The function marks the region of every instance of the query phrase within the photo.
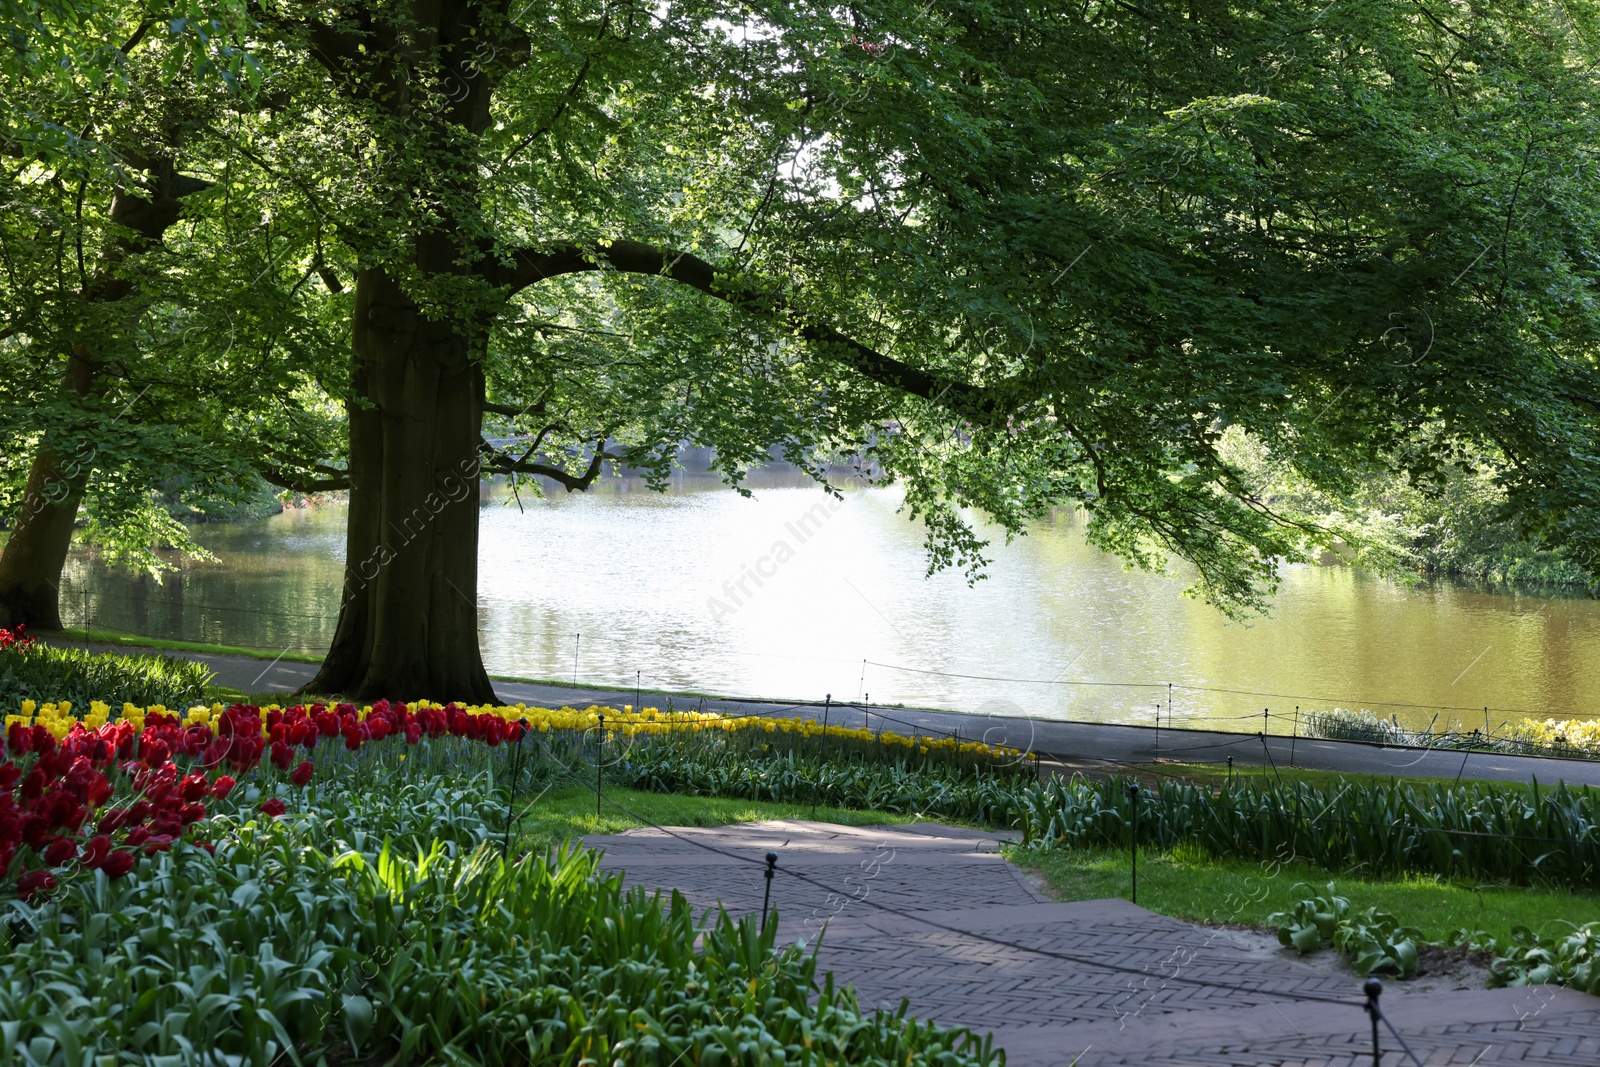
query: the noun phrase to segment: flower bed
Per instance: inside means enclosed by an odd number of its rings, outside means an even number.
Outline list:
[[[1566,758],[1600,759],[1600,720],[1521,719],[1508,722],[1491,734],[1478,730],[1413,730],[1403,726],[1393,714],[1385,719],[1367,710],[1353,711],[1336,708],[1328,711],[1308,711],[1300,723],[1308,736],[1399,746],[1481,751]]]
[[[388,703],[277,707],[197,705],[182,712],[125,703],[114,719],[109,704],[95,700],[81,719],[70,703],[23,701],[19,714],[7,715],[0,763],[0,882],[13,878],[18,895],[29,900],[54,888],[69,867],[102,872],[113,879],[127,874],[137,857],[167,850],[180,840],[214,848],[205,820],[213,813],[238,814],[249,805],[271,817],[286,813],[291,792],[311,785],[319,763],[357,764],[370,771],[380,763],[397,774],[407,749],[448,737],[492,750],[532,733],[564,735],[569,747],[586,739],[616,746],[610,760],[625,772],[638,741],[695,735],[758,738],[766,749],[778,739],[792,746],[822,743],[888,755],[993,760],[1017,757],[1017,751],[953,739],[913,738],[795,720],[609,708],[589,709]]]
[[[122,707],[28,702],[5,722],[0,778],[0,842],[17,896],[6,902],[11,939],[0,965],[0,1061],[47,1065],[134,1061],[208,1064],[525,1063],[853,1063],[905,1067],[989,1067],[999,1056],[965,1031],[944,1031],[896,1013],[863,1012],[849,992],[817,980],[814,960],[796,946],[781,950],[757,918],[698,920],[683,898],[655,899],[598,870],[590,852],[508,860],[508,804],[531,760],[554,774],[574,755],[647,756],[654,745],[825,743],[934,760],[940,748],[816,726],[608,709],[472,708],[427,703],[278,707]]]

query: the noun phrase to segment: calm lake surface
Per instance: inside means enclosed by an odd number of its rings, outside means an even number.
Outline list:
[[[958,573],[926,576],[920,529],[896,513],[898,493],[883,489],[848,490],[842,504],[775,471],[755,476],[755,499],[740,498],[708,476],[684,475],[663,495],[632,479],[612,479],[586,494],[484,500],[479,594],[481,639],[489,673],[594,684],[643,685],[733,695],[913,704],[973,711],[1149,723],[1171,695],[1173,713],[1252,731],[1264,709],[1367,707],[1416,726],[1459,721],[1467,728],[1522,713],[1568,717],[1600,715],[1600,603],[1432,584],[1409,589],[1341,566],[1287,567],[1271,618],[1240,626],[1181,593],[1188,580],[1133,573],[1086,544],[1071,517],[1045,523],[1008,546],[996,542],[988,579],[970,588]],[[73,553],[62,592],[65,621],[160,636],[281,650],[322,652],[333,631],[344,546],[343,506],[294,510],[257,523],[198,527],[196,535],[219,562],[185,564],[163,583],[129,577]]]

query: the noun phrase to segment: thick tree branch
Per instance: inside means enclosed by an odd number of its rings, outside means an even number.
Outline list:
[[[606,270],[666,277],[751,314],[781,324],[832,359],[850,367],[872,381],[933,402],[963,414],[985,418],[998,413],[999,403],[983,388],[933,374],[882,353],[809,316],[780,293],[736,280],[694,255],[660,249],[644,243],[626,240],[589,248],[574,245],[545,252],[518,252],[512,256],[512,266],[486,269],[487,279],[514,292],[548,278],[590,271]]]
[[[280,469],[257,463],[255,470],[268,483],[290,491],[310,494],[314,493],[350,489],[349,477],[340,477],[321,479],[309,479],[296,476]]]
[[[550,478],[562,485],[569,491],[585,491],[600,474],[604,461],[622,462],[625,457],[607,452],[602,439],[585,472],[579,476],[574,476],[559,468],[532,460],[532,448],[520,459],[514,460],[495,449],[484,441],[479,450],[488,458],[484,465],[485,469],[493,473],[517,473],[538,475]]]

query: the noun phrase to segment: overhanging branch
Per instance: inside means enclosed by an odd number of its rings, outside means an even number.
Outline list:
[[[803,312],[774,288],[754,286],[718,271],[712,264],[688,253],[665,250],[640,242],[623,240],[592,247],[573,245],[544,252],[521,251],[513,254],[511,267],[490,266],[484,272],[487,279],[513,293],[545,279],[568,274],[605,270],[666,277],[760,318],[783,325],[808,344],[874,382],[922,398],[971,417],[987,418],[999,413],[999,402],[981,387],[936,375],[877,351]]]
[[[498,451],[486,442],[481,443],[480,452],[487,457],[483,467],[491,473],[512,474],[532,474],[549,478],[564,486],[568,492],[585,491],[598,477],[606,460],[620,464],[626,457],[605,451],[603,437],[597,444],[596,452],[582,475],[574,476],[560,468],[533,460],[532,448],[519,459],[513,459]]]
[[[320,479],[310,479],[298,476],[280,469],[257,464],[256,469],[259,475],[268,483],[293,492],[312,493],[346,490],[350,488],[349,477],[339,477]]]

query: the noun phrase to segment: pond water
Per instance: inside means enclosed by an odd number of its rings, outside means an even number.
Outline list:
[[[997,543],[987,579],[970,588],[959,573],[927,574],[920,529],[897,513],[897,492],[873,487],[847,491],[842,504],[780,472],[757,474],[754,499],[740,498],[708,476],[683,475],[662,495],[631,479],[611,479],[587,494],[484,500],[479,598],[483,653],[490,674],[750,696],[875,702],[1149,724],[1168,703],[1176,716],[1251,730],[1266,708],[1289,715],[1293,708],[1366,707],[1415,726],[1460,722],[1466,728],[1523,714],[1582,717],[1600,714],[1600,601],[1477,590],[1443,582],[1408,588],[1341,566],[1288,566],[1270,618],[1241,626],[1181,594],[1187,579],[1126,572],[1120,562],[1088,546],[1070,514],[1044,523],[1008,546]],[[219,562],[186,564],[162,583],[114,572],[74,551],[65,576],[62,611],[67,623],[280,651],[322,652],[333,631],[344,543],[344,508],[332,505],[290,511],[258,523],[200,526],[195,534]]]

